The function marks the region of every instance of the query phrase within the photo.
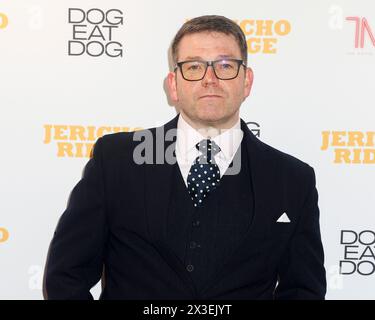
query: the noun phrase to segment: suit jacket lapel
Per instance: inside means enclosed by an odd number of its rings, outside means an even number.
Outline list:
[[[218,267],[216,272],[211,278],[202,292],[203,293],[212,287],[219,280],[238,265],[244,257],[248,256],[252,252],[249,250],[257,250],[257,244],[264,239],[268,231],[270,217],[267,215],[268,209],[272,204],[272,200],[269,196],[277,195],[277,190],[271,190],[275,185],[274,177],[278,169],[276,162],[272,161],[264,144],[256,138],[247,126],[245,122],[241,119],[241,128],[244,133],[244,142],[246,146],[248,154],[251,179],[253,189],[254,205],[254,215],[251,223],[238,245],[234,249],[222,266]]]
[[[165,125],[152,130],[153,142],[153,153],[154,155],[152,164],[145,164],[145,204],[149,222],[149,231],[153,240],[159,242],[165,242],[166,238],[166,220],[171,188],[170,183],[173,170],[173,164],[166,163],[164,158],[164,163],[156,163],[156,154],[162,152],[164,156],[166,150],[175,142],[173,141],[165,141],[165,133],[169,130],[177,127],[178,116],[177,116]],[[161,135],[163,139],[159,139]]]

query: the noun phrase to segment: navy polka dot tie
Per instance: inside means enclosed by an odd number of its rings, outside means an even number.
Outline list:
[[[203,205],[204,200],[208,197],[209,193],[211,192],[219,186],[220,178],[220,172],[219,168],[215,162],[214,155],[220,152],[220,148],[214,141],[208,140],[203,140],[196,144],[196,147],[202,154],[196,158],[192,166],[191,167],[187,178],[188,190],[195,207],[199,207]]]

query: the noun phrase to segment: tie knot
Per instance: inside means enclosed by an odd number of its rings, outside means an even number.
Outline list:
[[[200,142],[196,144],[196,148],[205,155],[208,155],[209,158],[211,158],[211,155],[214,156],[218,153],[219,153],[221,149],[220,148],[215,142],[209,139],[204,139],[206,140],[201,140]]]

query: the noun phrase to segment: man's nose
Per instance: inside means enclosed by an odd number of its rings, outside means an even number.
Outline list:
[[[214,84],[218,84],[219,80],[216,76],[214,71],[213,66],[208,66],[207,69],[206,73],[203,79],[202,78],[202,83],[203,85]]]

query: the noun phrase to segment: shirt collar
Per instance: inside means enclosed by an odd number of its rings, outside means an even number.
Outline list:
[[[182,155],[187,157],[190,152],[197,152],[195,145],[202,140],[207,138],[195,129],[185,120],[181,114],[179,115],[177,126],[177,135],[176,148],[178,148],[178,152]],[[240,123],[240,119],[238,119],[234,126],[226,130],[222,133],[212,138],[211,139],[220,147],[221,151],[218,155],[222,155],[226,160],[232,159],[240,144],[242,140],[243,134]]]
[[[212,139],[221,149],[222,153],[218,155],[222,154],[224,156],[225,160],[231,160],[233,157],[239,146],[241,142],[243,137],[243,133],[241,129],[240,120],[241,119],[238,119],[234,126],[220,134],[212,138]]]

